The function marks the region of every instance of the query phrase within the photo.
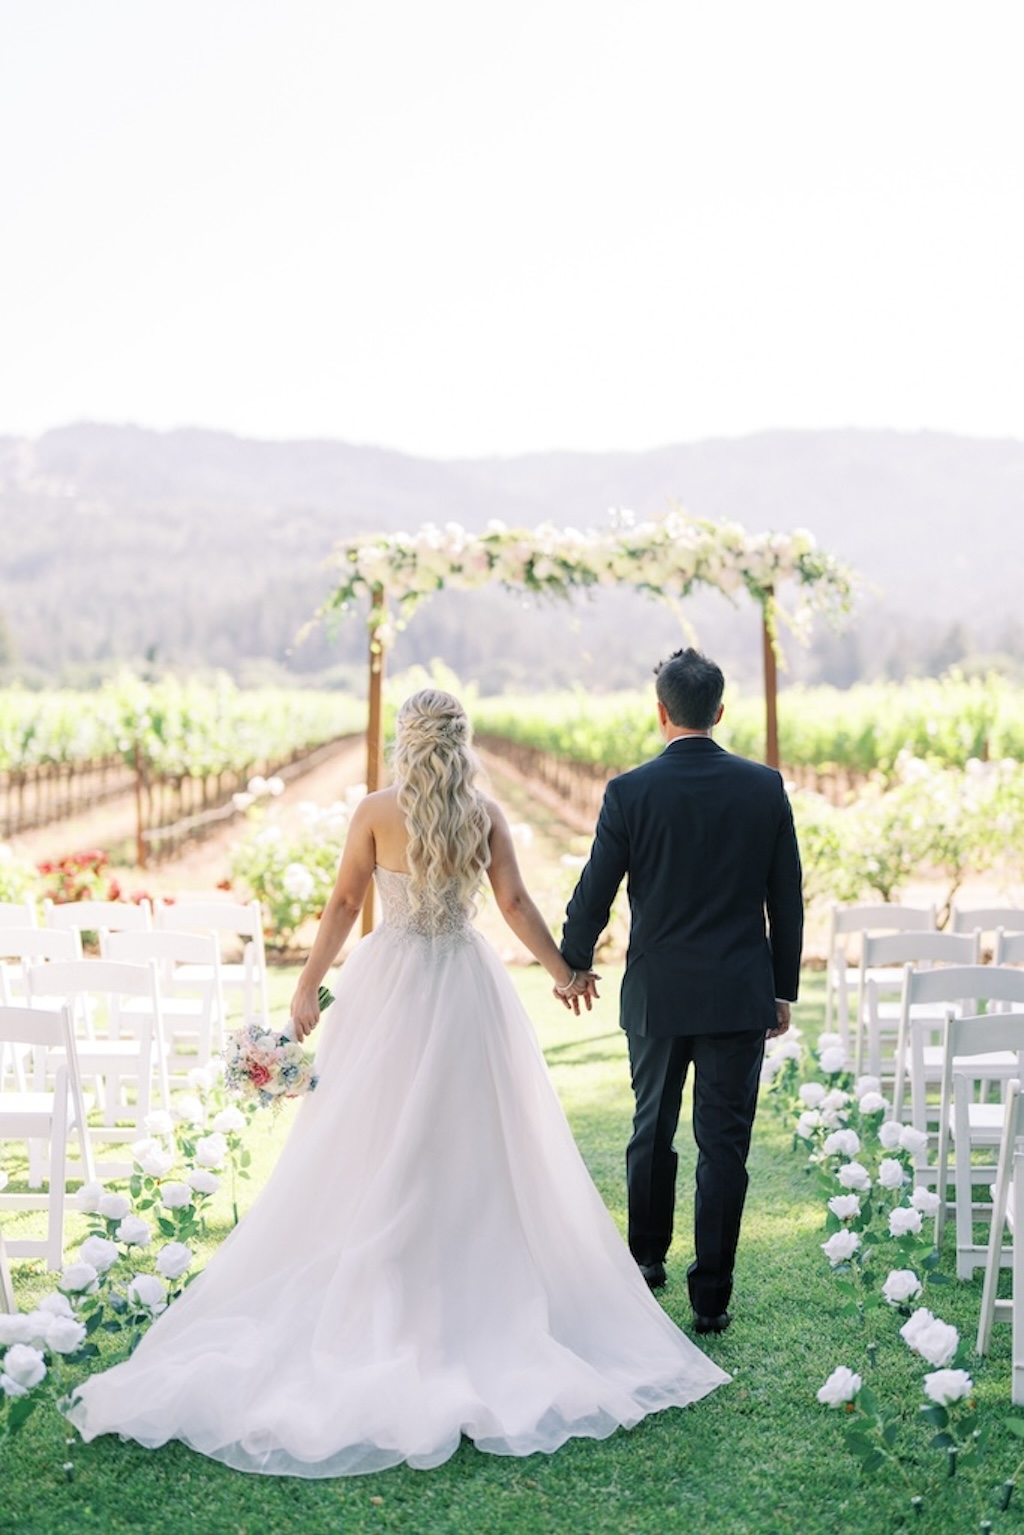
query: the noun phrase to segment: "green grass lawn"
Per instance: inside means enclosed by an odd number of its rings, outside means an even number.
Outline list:
[[[843,1444],[842,1414],[819,1407],[814,1392],[838,1363],[864,1369],[868,1337],[861,1322],[840,1314],[841,1302],[821,1251],[823,1208],[784,1127],[767,1105],[760,1111],[751,1160],[751,1187],[739,1259],[732,1330],[703,1344],[735,1378],[691,1409],[665,1411],[603,1442],[573,1441],[552,1456],[506,1459],[483,1455],[466,1443],[448,1464],[427,1473],[402,1467],[369,1477],[316,1482],[236,1474],[175,1444],[153,1453],[109,1438],[67,1449],[63,1420],[40,1410],[0,1457],[0,1535],[125,1535],[129,1532],[214,1535],[358,1535],[367,1531],[452,1532],[459,1535],[547,1535],[568,1530],[586,1535],[834,1535],[838,1531],[869,1535],[906,1527],[949,1535],[978,1530],[983,1513],[994,1510],[990,1494],[1020,1457],[1003,1429],[995,1435],[981,1504],[965,1498],[966,1486],[936,1479],[937,1452],[923,1450],[909,1461],[910,1487],[886,1468],[867,1480]],[[617,1027],[617,970],[606,967],[605,997],[595,1012],[575,1020],[549,997],[547,978],[536,968],[513,973],[536,1026],[583,1155],[615,1219],[624,1227],[623,1153],[632,1111],[623,1037]],[[689,1258],[693,1149],[688,1127],[680,1131],[679,1225],[661,1303],[680,1326],[690,1323],[684,1272]],[[885,1313],[869,1324],[877,1341],[879,1391],[906,1386],[915,1415],[922,1366],[897,1338],[898,1318]],[[1009,1327],[1000,1326],[989,1363],[976,1374],[978,1402],[997,1423],[1009,1410]],[[973,1284],[952,1284],[926,1303],[973,1339],[981,1287],[980,1274]],[[288,1125],[288,1111],[264,1117],[251,1138],[257,1174],[242,1190],[244,1207],[271,1165]],[[821,1024],[821,974],[809,975],[797,1022],[812,1033]],[[37,1264],[14,1269],[21,1305],[52,1286]],[[996,1532],[1024,1529],[1016,1504],[993,1518]],[[274,975],[274,1006],[285,1007],[294,971]],[[215,1209],[215,1237],[228,1228],[227,1200]],[[924,1513],[914,1517],[909,1492],[925,1493]],[[76,1469],[70,1482],[60,1468],[70,1455]]]

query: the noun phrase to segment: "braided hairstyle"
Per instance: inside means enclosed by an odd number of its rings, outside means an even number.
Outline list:
[[[441,926],[454,898],[461,909],[470,910],[483,873],[490,861],[490,821],[482,797],[472,784],[479,766],[470,748],[471,726],[464,709],[454,695],[429,687],[409,697],[398,711],[393,764],[399,805],[409,833],[407,856],[411,875],[410,894],[413,910],[426,919],[428,926]]]

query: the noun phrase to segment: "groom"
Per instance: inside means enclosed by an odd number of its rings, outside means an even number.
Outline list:
[[[619,1015],[628,1043],[636,1115],[626,1154],[629,1246],[652,1290],[666,1283],[664,1260],[672,1238],[677,1158],[673,1145],[687,1071],[694,1066],[693,1129],[698,1149],[695,1204],[695,1258],[687,1273],[696,1332],[722,1332],[729,1324],[734,1262],[748,1178],[746,1166],[765,1039],[786,1032],[797,995],[803,919],[800,862],[791,811],[779,772],[724,751],[710,737],[722,714],[723,674],[717,665],[692,648],[677,652],[656,668],[657,711],[666,748],[657,758],[608,782],[591,852],[567,909],[561,948],[568,963],[585,975],[622,879],[627,876],[631,923]]]

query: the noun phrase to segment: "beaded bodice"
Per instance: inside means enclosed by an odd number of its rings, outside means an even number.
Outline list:
[[[465,937],[470,932],[469,913],[461,903],[453,886],[446,892],[445,911],[439,922],[430,919],[422,912],[414,912],[411,906],[409,890],[411,875],[377,866],[374,872],[382,907],[383,927],[392,931],[411,934],[436,941],[451,942]]]

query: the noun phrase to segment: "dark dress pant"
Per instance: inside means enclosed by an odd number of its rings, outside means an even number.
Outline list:
[[[695,1258],[687,1273],[692,1309],[702,1315],[717,1316],[726,1310],[732,1292],[734,1263],[748,1181],[746,1168],[766,1036],[762,1029],[732,1033],[644,1037],[627,1032],[636,1113],[626,1155],[629,1248],[639,1264],[663,1261],[672,1240],[677,1157],[673,1146],[683,1091],[691,1063],[694,1069],[693,1130],[698,1151],[694,1213]]]

